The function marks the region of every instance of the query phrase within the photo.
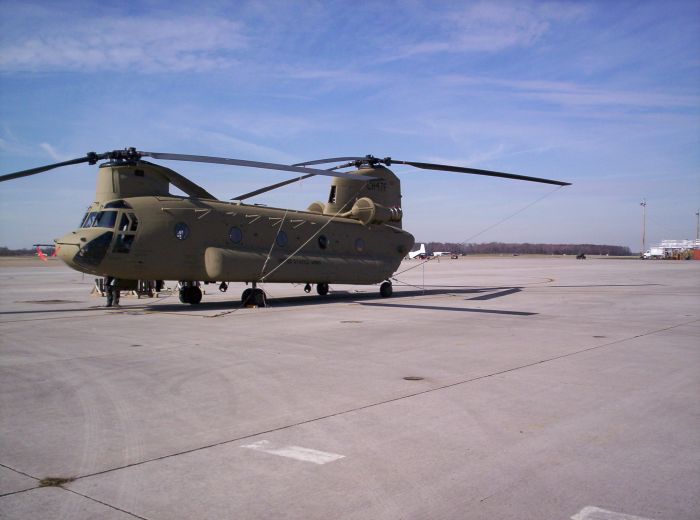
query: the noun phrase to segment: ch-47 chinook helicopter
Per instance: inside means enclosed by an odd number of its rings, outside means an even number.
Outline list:
[[[392,164],[410,165],[416,168],[491,176],[565,186],[566,182],[456,166],[366,157],[337,157],[287,165],[215,157],[138,151],[129,148],[103,153],[90,152],[84,157],[0,176],[0,182],[41,173],[60,167],[83,163],[95,164],[100,161],[95,198],[77,229],[56,240],[59,257],[71,268],[87,274],[119,278],[121,289],[136,284],[138,280],[180,280],[179,298],[183,303],[196,304],[203,298],[198,282],[220,283],[220,289],[225,290],[229,282],[245,282],[253,285],[242,293],[242,301],[265,306],[265,294],[256,284],[264,282],[304,283],[307,293],[315,283],[318,294],[327,295],[330,284],[380,284],[380,294],[386,298],[392,294],[390,278],[414,244],[414,237],[402,229],[400,181],[388,167]],[[154,159],[213,163],[287,171],[303,175],[224,201],[218,199],[203,188],[169,168],[144,160],[145,156]],[[314,202],[304,211],[245,204],[243,200],[315,175],[334,176],[327,203]],[[309,166],[340,162],[344,163],[329,169],[316,169]],[[187,196],[169,194],[171,184]]]

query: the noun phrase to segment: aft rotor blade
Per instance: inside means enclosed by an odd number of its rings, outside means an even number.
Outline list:
[[[535,182],[564,186],[570,185],[572,183],[548,179],[513,174],[501,172],[463,167],[410,161],[403,161],[391,159],[391,164],[403,164],[412,166],[423,169],[447,171],[451,172],[464,173],[488,176]]]
[[[43,166],[7,174],[0,176],[0,182],[2,182],[14,179],[33,175],[45,172],[56,168],[88,162],[92,163],[100,158],[97,154],[91,153],[83,157],[61,162]]]
[[[244,200],[257,195],[271,191],[275,189],[289,185],[314,176],[317,174],[308,174],[303,176],[302,176],[270,185],[248,193],[235,197],[229,200]],[[326,163],[331,162],[344,161],[360,159],[361,158],[347,157],[341,157],[339,158],[331,158],[293,164],[292,166],[300,166]],[[326,171],[332,171],[337,168],[331,168]]]
[[[272,163],[226,158],[192,155],[152,152],[137,152],[142,156],[148,156],[155,159],[184,161],[221,164],[257,168],[278,170],[299,173],[340,177],[358,180],[358,176],[346,173],[333,171],[316,169]],[[372,177],[365,176],[364,179],[372,179]]]
[[[267,186],[251,192],[235,197],[229,200],[244,200],[254,196],[259,195],[290,184],[315,176],[317,174],[308,174],[303,176],[284,181],[271,185]]]

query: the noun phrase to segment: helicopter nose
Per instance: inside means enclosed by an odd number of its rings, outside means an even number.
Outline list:
[[[70,233],[60,238],[54,240],[56,247],[56,255],[65,263],[70,267],[74,267],[73,259],[80,249],[80,238],[74,233]]]

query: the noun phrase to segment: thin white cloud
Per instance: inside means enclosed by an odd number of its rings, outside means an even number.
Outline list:
[[[220,123],[239,133],[243,132],[263,139],[288,137],[319,130],[319,125],[311,116],[297,117],[281,115],[261,113],[249,113],[238,113],[230,115],[223,115],[220,119]]]
[[[62,161],[66,160],[66,156],[59,153],[55,148],[55,147],[48,143],[44,142],[39,145],[51,158],[57,161]]]
[[[246,46],[247,40],[239,23],[221,18],[189,17],[172,17],[155,21],[136,17],[108,18],[51,18],[45,15],[26,19],[15,28],[7,28],[0,44],[0,71],[92,71],[133,69],[143,72],[172,72],[217,70],[232,67],[237,63],[232,53]],[[33,23],[33,30],[25,30]]]
[[[535,80],[507,80],[495,78],[459,75],[446,75],[439,79],[444,85],[455,87],[493,87],[509,91],[515,95],[568,106],[605,106],[613,105],[644,108],[662,107],[671,108],[693,108],[700,105],[700,96],[683,92],[674,93],[658,92],[651,92],[647,90],[632,91],[626,90],[587,87],[570,82],[566,82]]]
[[[484,52],[495,52],[516,47],[529,47],[542,38],[549,30],[552,23],[566,22],[586,16],[587,10],[586,6],[568,3],[514,2],[487,2],[473,3],[462,9],[442,14],[436,21],[443,30],[436,30],[437,38],[399,46],[398,51],[393,53],[388,59],[402,59],[421,54],[441,53]]]
[[[247,159],[256,159],[287,164],[295,163],[297,158],[283,151],[234,136],[227,132],[210,130],[204,128],[178,125],[176,126],[160,125],[171,133],[187,140],[194,144],[199,143],[205,145],[208,150],[225,150],[221,152],[217,151],[209,153],[219,153],[223,156]]]

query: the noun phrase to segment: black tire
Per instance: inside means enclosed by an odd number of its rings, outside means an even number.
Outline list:
[[[381,284],[380,289],[380,294],[382,297],[387,298],[391,296],[393,292],[393,288],[391,282],[386,281]]]
[[[190,303],[190,295],[189,286],[186,286],[179,289],[179,300],[183,303]]]
[[[263,290],[261,289],[256,289],[253,294],[252,299],[254,304],[258,307],[266,307],[266,296]]]
[[[189,301],[190,304],[195,305],[200,303],[202,299],[202,292],[200,288],[195,286],[190,286],[192,287],[189,287],[190,292]]]
[[[328,294],[329,290],[329,285],[326,283],[320,283],[318,284],[317,285],[317,293],[322,296],[324,296]]]
[[[243,291],[241,298],[242,304],[245,305],[250,304],[248,303],[253,303],[251,299],[251,298],[253,291],[251,288],[248,288]]]

